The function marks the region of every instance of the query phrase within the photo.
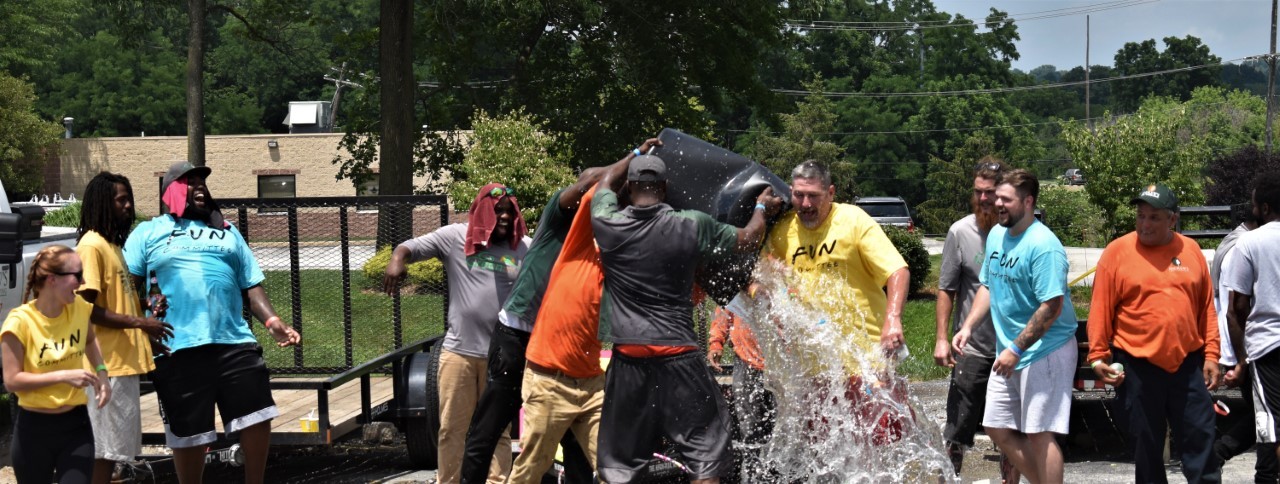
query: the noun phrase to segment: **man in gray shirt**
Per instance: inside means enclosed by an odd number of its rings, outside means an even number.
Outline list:
[[[693,483],[715,483],[732,468],[727,404],[698,349],[698,339],[692,328],[692,289],[695,270],[702,261],[732,250],[746,253],[755,252],[765,231],[766,212],[776,214],[782,203],[768,188],[758,198],[752,220],[742,229],[716,221],[702,211],[674,210],[666,203],[666,165],[659,157],[643,154],[610,169],[600,183],[591,205],[592,222],[604,272],[604,288],[601,301],[600,332],[611,333],[614,354],[606,374],[605,395],[598,438],[598,473],[604,482],[632,482],[657,449],[661,438],[665,438],[680,450],[672,457],[684,464]],[[618,195],[625,175],[631,206],[620,208]]]
[[[1254,217],[1260,225],[1257,229],[1241,235],[1231,253],[1230,263],[1221,275],[1223,285],[1231,290],[1227,299],[1228,327],[1233,348],[1238,359],[1244,359],[1248,364],[1253,387],[1253,396],[1258,443],[1276,443],[1278,435],[1277,423],[1280,418],[1280,351],[1276,351],[1280,346],[1280,251],[1275,249],[1280,246],[1280,172],[1272,171],[1259,175],[1255,181],[1252,200]]]
[[[512,190],[500,184],[490,183],[481,189],[472,203],[467,223],[448,225],[430,233],[405,242],[396,247],[384,274],[384,289],[389,295],[397,290],[406,273],[406,263],[436,258],[442,261],[449,281],[447,327],[438,373],[440,416],[437,483],[450,484],[459,483],[466,435],[474,411],[486,383],[489,345],[502,304],[509,295],[531,240],[525,236],[525,225]],[[512,458],[508,436],[499,442],[489,474],[490,482],[504,482],[510,473]]]
[[[951,225],[945,239],[939,276],[939,289],[936,307],[936,340],[934,356],[937,365],[952,368],[947,406],[947,417],[944,433],[948,453],[957,475],[961,472],[965,450],[974,445],[974,436],[981,422],[984,410],[988,378],[995,360],[995,334],[989,313],[985,315],[974,329],[962,356],[956,357],[951,353],[951,335],[969,315],[974,297],[980,285],[979,276],[982,266],[987,233],[996,222],[995,187],[1005,167],[1000,160],[987,156],[982,159],[975,168],[971,205],[974,212]],[[1017,472],[1001,455],[1001,473],[1006,482],[1017,482]]]

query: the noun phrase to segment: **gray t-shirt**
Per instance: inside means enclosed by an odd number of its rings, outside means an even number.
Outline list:
[[[449,281],[449,295],[448,328],[443,345],[445,349],[461,355],[482,358],[487,356],[490,341],[501,306],[507,299],[517,276],[520,264],[527,252],[530,239],[526,236],[514,251],[509,244],[493,244],[469,257],[465,256],[464,247],[468,224],[460,223],[446,226],[428,234],[407,241],[399,245],[411,251],[410,263],[437,257],[442,261]]]
[[[693,329],[692,289],[695,272],[700,262],[706,258],[732,251],[737,241],[737,228],[715,221],[710,215],[692,210],[673,210],[667,203],[641,208],[629,206],[619,211],[617,197],[613,191],[600,187],[591,203],[592,225],[600,251],[604,277],[604,288],[601,299],[600,330],[603,339],[611,339],[614,343],[671,346],[697,346],[698,339]]]
[[[953,304],[952,331],[958,330],[970,313],[974,298],[981,284],[978,279],[982,267],[986,238],[979,229],[975,215],[971,214],[951,225],[945,239],[939,276],[939,289],[955,293]],[[973,330],[965,350],[966,354],[971,353],[984,357],[991,358],[995,356],[995,346],[996,336],[989,311]]]
[[[1280,252],[1275,249],[1280,246],[1280,222],[1271,222],[1239,236],[1232,254],[1231,262],[1222,273],[1223,285],[1232,291],[1253,296],[1254,303],[1245,325],[1245,345],[1248,355],[1247,362],[1254,362],[1280,345]]]

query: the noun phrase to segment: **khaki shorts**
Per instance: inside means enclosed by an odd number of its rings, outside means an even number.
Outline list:
[[[97,407],[93,385],[85,388],[89,401],[86,405],[93,430],[95,459],[122,462],[133,461],[141,452],[141,426],[139,396],[139,374],[130,376],[110,377],[108,383],[111,389],[111,395],[107,405],[102,408]]]

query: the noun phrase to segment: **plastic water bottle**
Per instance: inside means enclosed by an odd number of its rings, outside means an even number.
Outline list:
[[[154,309],[160,305],[163,299],[163,295],[158,283],[158,278],[154,270],[150,272],[149,279],[148,302],[148,311],[150,311],[153,317],[156,317]]]

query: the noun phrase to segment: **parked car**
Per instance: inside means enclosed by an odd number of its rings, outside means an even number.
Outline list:
[[[910,232],[914,232],[914,223],[907,204],[901,197],[863,197],[856,200],[855,204],[866,212],[881,225],[890,225],[904,228]]]
[[[1083,171],[1077,168],[1067,169],[1063,177],[1064,182],[1069,185],[1084,185],[1086,180]]]

